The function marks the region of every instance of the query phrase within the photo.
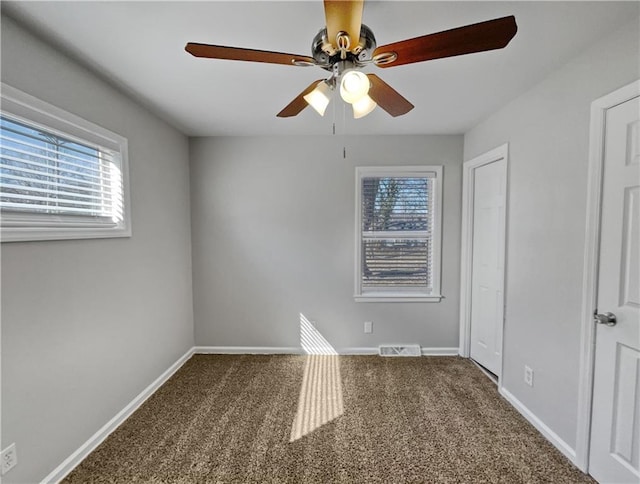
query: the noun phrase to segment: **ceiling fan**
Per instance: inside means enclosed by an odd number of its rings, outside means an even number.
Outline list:
[[[296,66],[318,66],[330,72],[329,78],[314,81],[276,116],[281,117],[294,117],[310,104],[322,116],[334,92],[338,88],[343,100],[352,105],[354,118],[360,118],[370,113],[378,105],[393,117],[406,114],[414,107],[411,103],[375,74],[364,74],[361,69],[371,64],[384,68],[485,51],[504,48],[516,34],[517,28],[514,16],[508,16],[380,46],[377,46],[373,31],[361,22],[364,0],[324,0],[326,25],[314,38],[312,44],[312,57],[278,52],[196,43],[187,43],[185,50],[196,57],[258,62]]]

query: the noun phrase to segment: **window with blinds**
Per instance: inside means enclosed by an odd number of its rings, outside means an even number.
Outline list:
[[[402,300],[409,298],[429,300],[439,300],[439,271],[440,183],[442,167],[361,167],[357,169],[357,259],[356,297],[361,299]]]
[[[101,128],[15,90],[4,91],[8,88],[3,85],[3,104],[0,116],[0,203],[3,241],[125,236],[129,235],[125,195],[125,180],[123,171],[126,140]]]

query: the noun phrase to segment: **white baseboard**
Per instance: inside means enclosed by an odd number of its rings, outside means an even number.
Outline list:
[[[341,355],[375,355],[379,354],[379,348],[377,347],[350,347],[338,349],[338,353]],[[421,347],[421,356],[456,356],[460,353],[458,348],[437,348]]]
[[[339,348],[337,351],[339,355],[377,355],[379,351],[377,347],[345,347],[343,348]]]
[[[459,356],[459,347],[453,347],[449,348],[445,347],[438,347],[432,348],[426,347],[422,347],[421,352],[422,356]]]
[[[87,441],[41,481],[41,484],[59,483],[63,479],[119,426],[123,422],[130,416],[191,357],[194,352],[194,348],[191,348],[155,380],[138,395],[125,407],[91,437]]]
[[[244,346],[194,346],[194,353],[199,354],[300,354],[303,350],[299,347],[262,347],[254,346],[256,347]]]
[[[200,354],[304,354],[302,347],[261,347],[229,346],[196,346],[193,353]],[[378,354],[378,347],[345,347],[336,350],[339,355],[374,355]],[[459,348],[432,348],[422,347],[421,352],[423,356],[457,356],[459,353]]]
[[[511,393],[503,387],[499,387],[499,393],[520,413],[551,443],[564,455],[573,463],[577,465],[576,452],[573,448],[562,439],[554,432],[530,410]]]
[[[196,354],[305,354],[301,347],[276,347],[262,346],[258,347],[232,346],[196,346],[194,349]],[[377,347],[350,347],[337,349],[336,352],[341,355],[377,354],[378,350]]]

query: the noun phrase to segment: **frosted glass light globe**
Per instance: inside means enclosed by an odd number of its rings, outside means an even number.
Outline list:
[[[352,104],[354,118],[357,119],[361,118],[367,115],[374,110],[377,105],[377,103],[370,98],[372,97],[365,95],[359,100],[353,103]]]
[[[327,107],[330,101],[331,97],[331,89],[329,85],[324,81],[320,81],[314,90],[302,98],[310,105],[322,116],[324,116]]]
[[[351,104],[358,101],[368,94],[370,86],[370,82],[367,76],[360,71],[354,70],[348,70],[343,73],[340,85],[340,92],[342,99],[346,102]]]

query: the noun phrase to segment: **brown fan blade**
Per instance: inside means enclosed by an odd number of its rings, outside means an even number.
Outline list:
[[[411,103],[375,74],[369,74],[366,76],[370,79],[371,86],[368,94],[378,105],[392,116],[396,117],[407,113],[415,107]]]
[[[418,62],[461,55],[478,52],[504,48],[518,31],[514,16],[509,16],[427,35],[377,47],[373,55],[374,59],[378,54],[395,53],[397,58],[389,62],[381,62],[377,65],[383,68]]]
[[[311,84],[294,99],[280,112],[277,115],[277,117],[290,117],[298,115],[302,110],[309,105],[303,97],[315,89],[319,82],[323,82],[323,78],[315,81]]]
[[[303,65],[315,65],[316,61],[311,57],[299,55],[284,53],[250,49],[195,43],[189,43],[185,46],[185,50],[196,57],[245,61],[259,62],[275,64],[292,65],[299,63]]]
[[[324,4],[328,41],[336,48],[338,48],[336,39],[339,32],[344,32],[348,35],[350,42],[350,46],[349,50],[356,47],[359,43],[364,0],[324,0]]]

